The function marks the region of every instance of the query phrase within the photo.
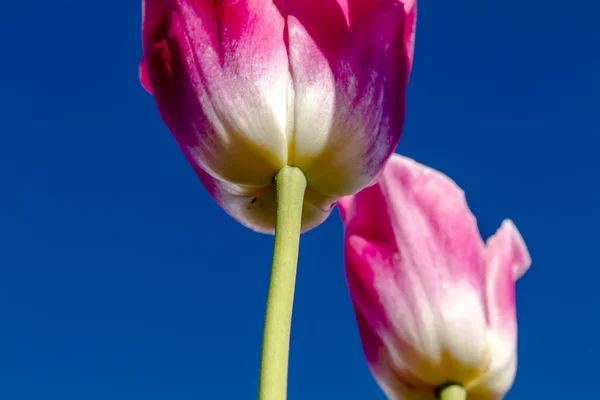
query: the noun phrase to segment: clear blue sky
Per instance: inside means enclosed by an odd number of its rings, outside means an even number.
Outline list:
[[[42,1],[5,1],[0,26],[0,396],[1,400],[130,400],[254,399],[272,238],[254,233],[233,222],[207,195],[160,119],[153,100],[138,84],[137,69],[140,53],[140,1],[109,2],[72,0]],[[491,235],[505,217],[513,218],[529,245],[534,265],[517,286],[520,336],[518,376],[508,400],[597,397],[600,347],[598,343],[600,186],[598,156],[600,125],[600,5],[590,0],[570,4],[556,0],[502,1],[420,2],[415,65],[409,86],[407,124],[398,151],[450,174],[465,190],[484,237]],[[302,237],[292,339],[289,399],[383,399],[364,362],[343,276],[341,226],[336,211],[325,224]]]

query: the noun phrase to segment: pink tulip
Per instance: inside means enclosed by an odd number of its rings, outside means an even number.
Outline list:
[[[303,231],[316,226],[326,218],[339,197],[355,193],[373,181],[397,145],[404,121],[405,89],[412,63],[416,9],[415,0],[143,0],[143,58],[140,68],[141,82],[154,96],[161,116],[211,195],[231,215],[244,225],[261,232],[273,232],[275,217],[275,203],[272,192],[272,180],[284,165],[295,165],[305,173],[308,183],[303,220]]]
[[[500,399],[511,387],[516,371],[517,328],[515,302],[515,281],[526,272],[531,262],[525,243],[513,223],[507,219],[495,234],[484,245],[475,220],[468,207],[462,190],[450,179],[441,173],[407,158],[394,155],[386,166],[378,183],[353,196],[343,198],[339,203],[345,230],[345,247],[347,280],[367,361],[374,376],[389,399],[434,400],[436,388],[452,381],[466,387],[468,400]]]

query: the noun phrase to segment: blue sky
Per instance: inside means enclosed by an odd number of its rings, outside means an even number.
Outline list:
[[[261,334],[272,238],[254,233],[236,224],[208,196],[159,118],[153,99],[138,84],[137,67],[140,56],[140,2],[54,1],[6,2],[0,27],[0,323],[0,398],[11,400],[70,400],[255,399]],[[572,8],[560,0],[533,0],[517,3],[467,0],[460,2],[420,2],[415,64],[409,87],[407,123],[398,151],[451,175],[464,189],[485,238],[494,232],[504,217],[512,218],[524,236],[533,258],[533,266],[517,286],[520,337],[518,377],[508,399],[591,397],[597,395],[599,344],[597,314],[598,307],[600,196],[598,154],[600,125],[600,30],[597,23],[600,4],[583,0]],[[289,399],[384,399],[365,366],[343,277],[341,225],[336,214],[302,239],[292,338]]]

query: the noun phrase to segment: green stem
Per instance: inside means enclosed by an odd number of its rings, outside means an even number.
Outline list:
[[[445,386],[440,390],[438,391],[437,396],[437,400],[466,400],[467,396],[466,390],[463,386],[456,384],[451,384],[446,386]]]
[[[302,171],[296,167],[284,166],[275,177],[275,185],[277,204],[275,236],[270,284],[268,294],[263,339],[259,385],[259,400],[285,400],[287,391],[287,379],[290,332],[301,226],[303,201],[306,187],[306,179]]]

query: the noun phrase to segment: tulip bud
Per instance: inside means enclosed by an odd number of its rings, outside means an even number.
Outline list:
[[[374,376],[389,399],[435,399],[435,391],[447,383],[456,383],[465,387],[468,399],[500,399],[511,387],[516,370],[517,331],[514,282],[527,270],[531,262],[525,243],[513,223],[507,220],[484,246],[475,220],[466,203],[462,190],[444,174],[395,154],[387,164],[378,183],[353,196],[342,198],[339,203],[345,230],[345,251],[347,280],[367,361]]]
[[[139,70],[143,86],[154,95],[161,116],[209,192],[221,207],[241,223],[257,231],[272,233],[275,221],[275,203],[272,188],[273,177],[285,165],[296,166],[304,172],[307,182],[302,228],[307,230],[321,223],[328,215],[338,197],[355,193],[373,181],[396,146],[402,130],[405,106],[405,89],[412,63],[416,9],[416,0],[212,0],[143,0],[143,59]]]

